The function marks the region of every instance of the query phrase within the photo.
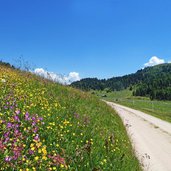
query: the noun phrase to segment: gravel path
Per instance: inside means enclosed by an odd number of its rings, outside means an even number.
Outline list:
[[[139,111],[110,102],[105,102],[109,105],[116,110],[116,111],[122,119],[124,124],[126,127],[134,148],[137,156],[143,167],[143,171],[171,171],[171,124],[167,122]]]

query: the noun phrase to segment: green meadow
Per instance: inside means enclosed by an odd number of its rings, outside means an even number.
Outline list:
[[[48,80],[41,78],[30,73],[14,69],[4,66],[0,66],[0,121],[1,125],[0,132],[0,170],[31,171],[65,170],[78,171],[100,171],[104,170],[115,171],[137,171],[141,170],[140,165],[135,155],[125,129],[118,115],[111,108],[94,96],[89,93],[85,93],[67,86],[63,86]]]
[[[103,98],[105,100],[112,101],[116,103],[130,107],[147,113],[164,120],[171,122],[171,101],[166,101],[150,100],[149,98],[145,97],[138,97],[132,96],[132,91],[128,90],[124,90],[120,91],[108,92],[104,91],[95,91],[93,94],[95,93],[99,98]]]

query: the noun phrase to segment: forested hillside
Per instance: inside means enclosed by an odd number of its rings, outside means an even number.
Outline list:
[[[152,99],[169,100],[171,100],[171,63],[166,63],[168,64],[163,64],[151,67],[148,67],[144,69],[138,70],[136,73],[127,75],[120,77],[112,77],[114,78],[100,80],[96,78],[89,78],[83,79],[80,81],[75,82],[70,85],[72,86],[86,91],[93,90],[102,90],[106,89],[108,91],[117,91],[129,88],[133,90],[133,95],[138,96],[148,96]]]

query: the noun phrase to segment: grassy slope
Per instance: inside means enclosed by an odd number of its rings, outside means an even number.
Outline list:
[[[28,169],[33,170],[56,170],[60,168],[60,170],[116,170],[131,171],[140,170],[139,164],[133,153],[132,148],[124,127],[120,119],[112,109],[92,95],[67,87],[62,86],[40,78],[29,73],[13,70],[6,67],[0,66],[0,121],[1,125],[0,132],[0,170],[12,170],[13,167],[16,170],[24,170]]]
[[[107,93],[107,97],[104,97],[105,100],[111,101],[127,106],[135,109],[140,110],[147,113],[162,119],[167,121],[171,122],[171,101],[158,101],[156,100],[152,101],[148,99],[150,98],[142,97],[134,97],[132,96],[132,92],[128,90],[124,90],[122,91]],[[102,92],[96,92],[96,94],[100,97],[103,93],[103,95],[106,93]]]

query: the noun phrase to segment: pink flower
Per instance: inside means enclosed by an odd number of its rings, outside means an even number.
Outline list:
[[[65,159],[63,158],[59,155],[54,156],[48,155],[49,158],[53,160],[53,164],[56,165],[60,165],[61,164],[65,165]]]
[[[1,140],[0,141],[0,151],[4,151],[5,146]]]
[[[15,160],[16,160],[20,157],[22,149],[23,148],[17,147],[16,146],[13,150],[14,155],[13,158]]]
[[[18,116],[20,114],[20,110],[16,110],[15,112]]]

